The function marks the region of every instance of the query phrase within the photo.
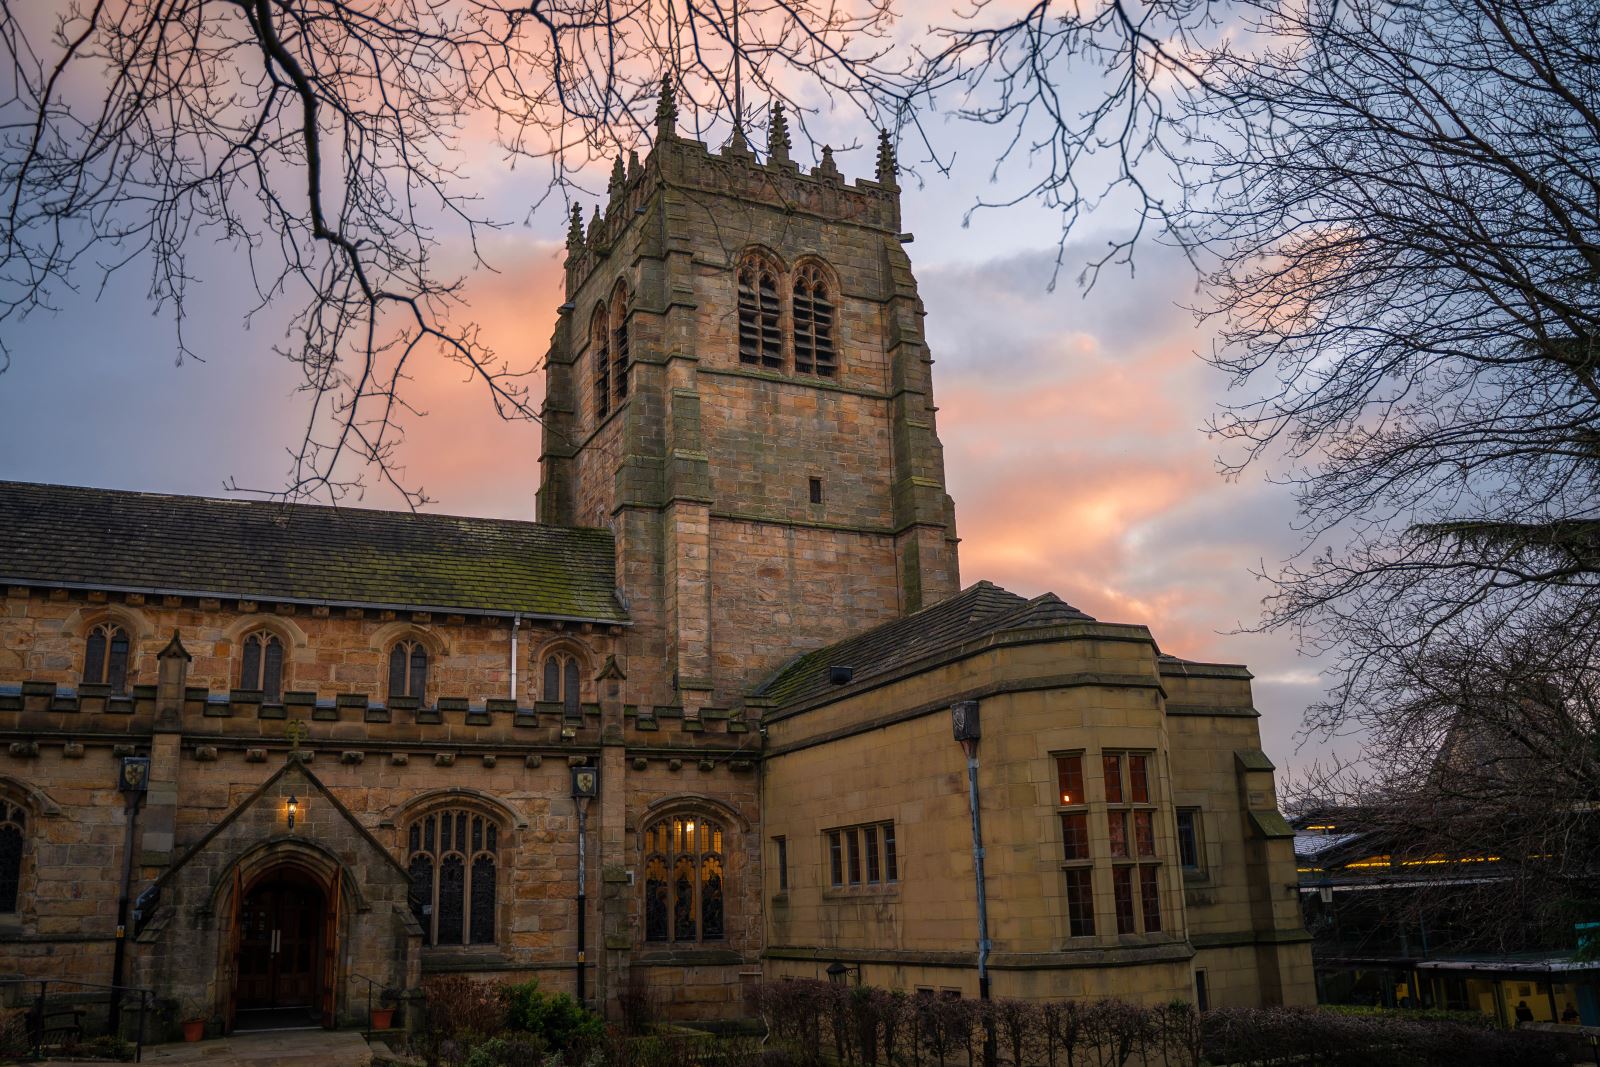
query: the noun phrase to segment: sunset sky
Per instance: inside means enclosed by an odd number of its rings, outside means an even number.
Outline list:
[[[1098,618],[1148,624],[1164,650],[1187,657],[1246,663],[1255,671],[1264,742],[1281,767],[1305,763],[1321,746],[1295,751],[1300,712],[1319,691],[1317,667],[1286,636],[1233,633],[1255,622],[1266,587],[1251,571],[1270,570],[1297,547],[1291,498],[1256,472],[1230,483],[1215,472],[1219,444],[1206,438],[1202,424],[1226,391],[1226,381],[1195,357],[1211,341],[1184,307],[1197,300],[1193,270],[1178,255],[1153,243],[1142,250],[1136,274],[1108,272],[1086,296],[1071,275],[1124,220],[1107,207],[1073,238],[1062,283],[1048,292],[1058,224],[1044,209],[1025,207],[983,213],[964,229],[961,215],[987,187],[994,156],[976,135],[957,130],[956,165],[949,176],[908,177],[902,205],[925,306],[950,491],[956,499],[964,585],[985,577],[1026,596],[1050,590]],[[191,264],[199,281],[185,334],[204,360],[175,365],[171,315],[152,310],[139,268],[115,276],[102,293],[87,274],[78,293],[58,296],[57,311],[4,327],[13,365],[0,378],[0,478],[182,493],[220,494],[227,479],[262,489],[281,488],[304,411],[295,370],[270,348],[282,338],[282,317],[268,311],[243,324],[250,305],[239,262],[227,249],[200,245]],[[533,519],[538,427],[498,421],[482,391],[450,365],[420,367],[414,390],[428,414],[409,423],[402,458],[410,484],[424,487],[440,512]],[[565,207],[554,199],[521,225],[528,204],[543,188],[487,151],[469,168],[490,209],[519,222],[483,243],[496,273],[479,272],[467,283],[470,308],[497,351],[526,366],[543,354],[559,302]],[[847,177],[871,175],[871,153],[862,148],[838,156]],[[399,507],[393,493],[373,487],[361,506]],[[840,118],[837,133],[870,144],[871,132]]]

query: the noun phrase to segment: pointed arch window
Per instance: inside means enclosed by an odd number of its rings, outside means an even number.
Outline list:
[[[18,906],[26,828],[26,814],[22,806],[0,799],[0,914],[10,914],[18,911]]]
[[[549,703],[560,703],[565,714],[575,716],[580,712],[581,687],[581,675],[576,657],[553,652],[544,660],[543,675],[542,700]]]
[[[724,831],[718,822],[693,813],[666,817],[647,827],[644,836],[644,895],[645,941],[650,942],[702,942],[723,940],[726,936],[725,907],[725,852]]]
[[[390,699],[411,697],[421,700],[425,697],[429,664],[427,650],[418,641],[404,640],[396,643],[391,650],[389,662],[388,694]]]
[[[83,679],[84,683],[109,685],[113,693],[122,694],[126,692],[131,648],[128,636],[122,628],[110,623],[104,623],[94,627],[87,636]]]
[[[611,393],[611,360],[609,348],[610,327],[606,306],[602,304],[596,308],[591,322],[590,343],[594,375],[594,404],[597,423],[609,414]]]
[[[739,358],[742,363],[780,370],[783,365],[782,341],[780,327],[780,305],[777,270],[762,256],[750,255],[741,262],[738,272],[738,302]]]
[[[240,688],[246,690],[259,690],[263,692],[265,703],[281,703],[284,651],[281,639],[269,631],[256,631],[245,638],[242,649]]]
[[[495,818],[469,809],[448,809],[430,812],[412,821],[407,833],[410,903],[427,945],[483,945],[496,943],[498,884],[498,850],[503,831]]]
[[[628,318],[628,293],[624,284],[619,281],[612,301],[610,349],[611,353],[612,397],[617,406],[628,396],[630,357],[630,332]]]
[[[834,306],[827,277],[818,265],[808,263],[796,272],[793,291],[793,328],[795,371],[825,377],[835,377],[837,362],[834,338]]]

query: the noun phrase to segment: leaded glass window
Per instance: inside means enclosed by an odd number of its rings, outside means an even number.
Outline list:
[[[282,642],[277,635],[264,631],[259,631],[246,636],[243,646],[241,668],[241,689],[262,691],[266,703],[281,703],[284,654]]]
[[[569,655],[553,654],[545,659],[543,675],[543,700],[550,703],[561,703],[565,715],[574,716],[579,715],[581,704],[581,673],[577,659]]]
[[[605,305],[596,308],[591,324],[590,341],[594,371],[594,401],[595,419],[597,423],[609,414],[611,393],[611,362],[609,350],[609,323]]]
[[[612,302],[611,354],[613,399],[618,405],[627,397],[630,350],[627,291],[623,283],[619,282]]]
[[[393,647],[390,655],[388,692],[391,700],[397,697],[413,697],[419,700],[425,698],[428,669],[428,655],[426,649],[417,641],[399,641]]]
[[[26,823],[26,814],[20,806],[0,800],[0,913],[13,913],[17,911]]]
[[[113,624],[105,623],[92,628],[86,640],[85,661],[83,679],[84,683],[109,685],[113,693],[120,694],[126,693],[130,653],[130,642],[125,630]]]
[[[494,944],[496,940],[498,888],[497,884],[499,828],[493,817],[461,808],[433,811],[416,819],[407,830],[412,906],[422,928],[426,945]]]
[[[725,858],[723,829],[717,822],[692,815],[681,815],[661,819],[647,828],[644,834],[644,929],[646,942],[701,942],[725,939]]]

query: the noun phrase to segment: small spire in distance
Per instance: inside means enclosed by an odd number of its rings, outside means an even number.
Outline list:
[[[588,239],[591,244],[598,242],[600,229],[602,224],[602,218],[597,204],[595,206],[590,221],[588,229]]]
[[[834,178],[840,178],[840,172],[835,162],[831,145],[824,145],[822,151],[822,157],[820,165],[816,168],[816,172],[823,177]]]
[[[678,115],[674,91],[670,74],[663,74],[656,112],[658,135],[662,137],[674,136]]]
[[[584,230],[580,205],[573,202],[571,213],[567,242],[568,250],[576,250],[582,246],[584,239]]]
[[[623,158],[620,154],[615,160],[610,179],[609,190],[613,196],[626,184],[626,174]]]
[[[789,162],[791,145],[789,132],[782,102],[776,101],[772,104],[769,128],[768,154],[771,160]]]
[[[876,180],[881,184],[887,186],[897,186],[897,163],[893,146],[887,130],[879,130],[879,137],[876,174]]]

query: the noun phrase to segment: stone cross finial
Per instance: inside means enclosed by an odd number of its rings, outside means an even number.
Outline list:
[[[791,145],[789,132],[782,102],[776,101],[772,104],[769,128],[768,153],[772,161],[789,162]]]
[[[582,247],[584,240],[584,230],[580,205],[575,202],[572,206],[567,242],[568,251],[576,251]]]
[[[881,184],[887,186],[896,186],[897,164],[894,149],[887,130],[879,130],[879,137],[876,174],[876,180]]]
[[[285,725],[285,735],[291,742],[291,750],[297,751],[300,746],[300,741],[307,735],[308,727],[304,720],[296,718],[288,721]]]
[[[675,129],[678,116],[674,92],[670,74],[663,74],[656,112],[658,137],[665,138],[675,136]]]

